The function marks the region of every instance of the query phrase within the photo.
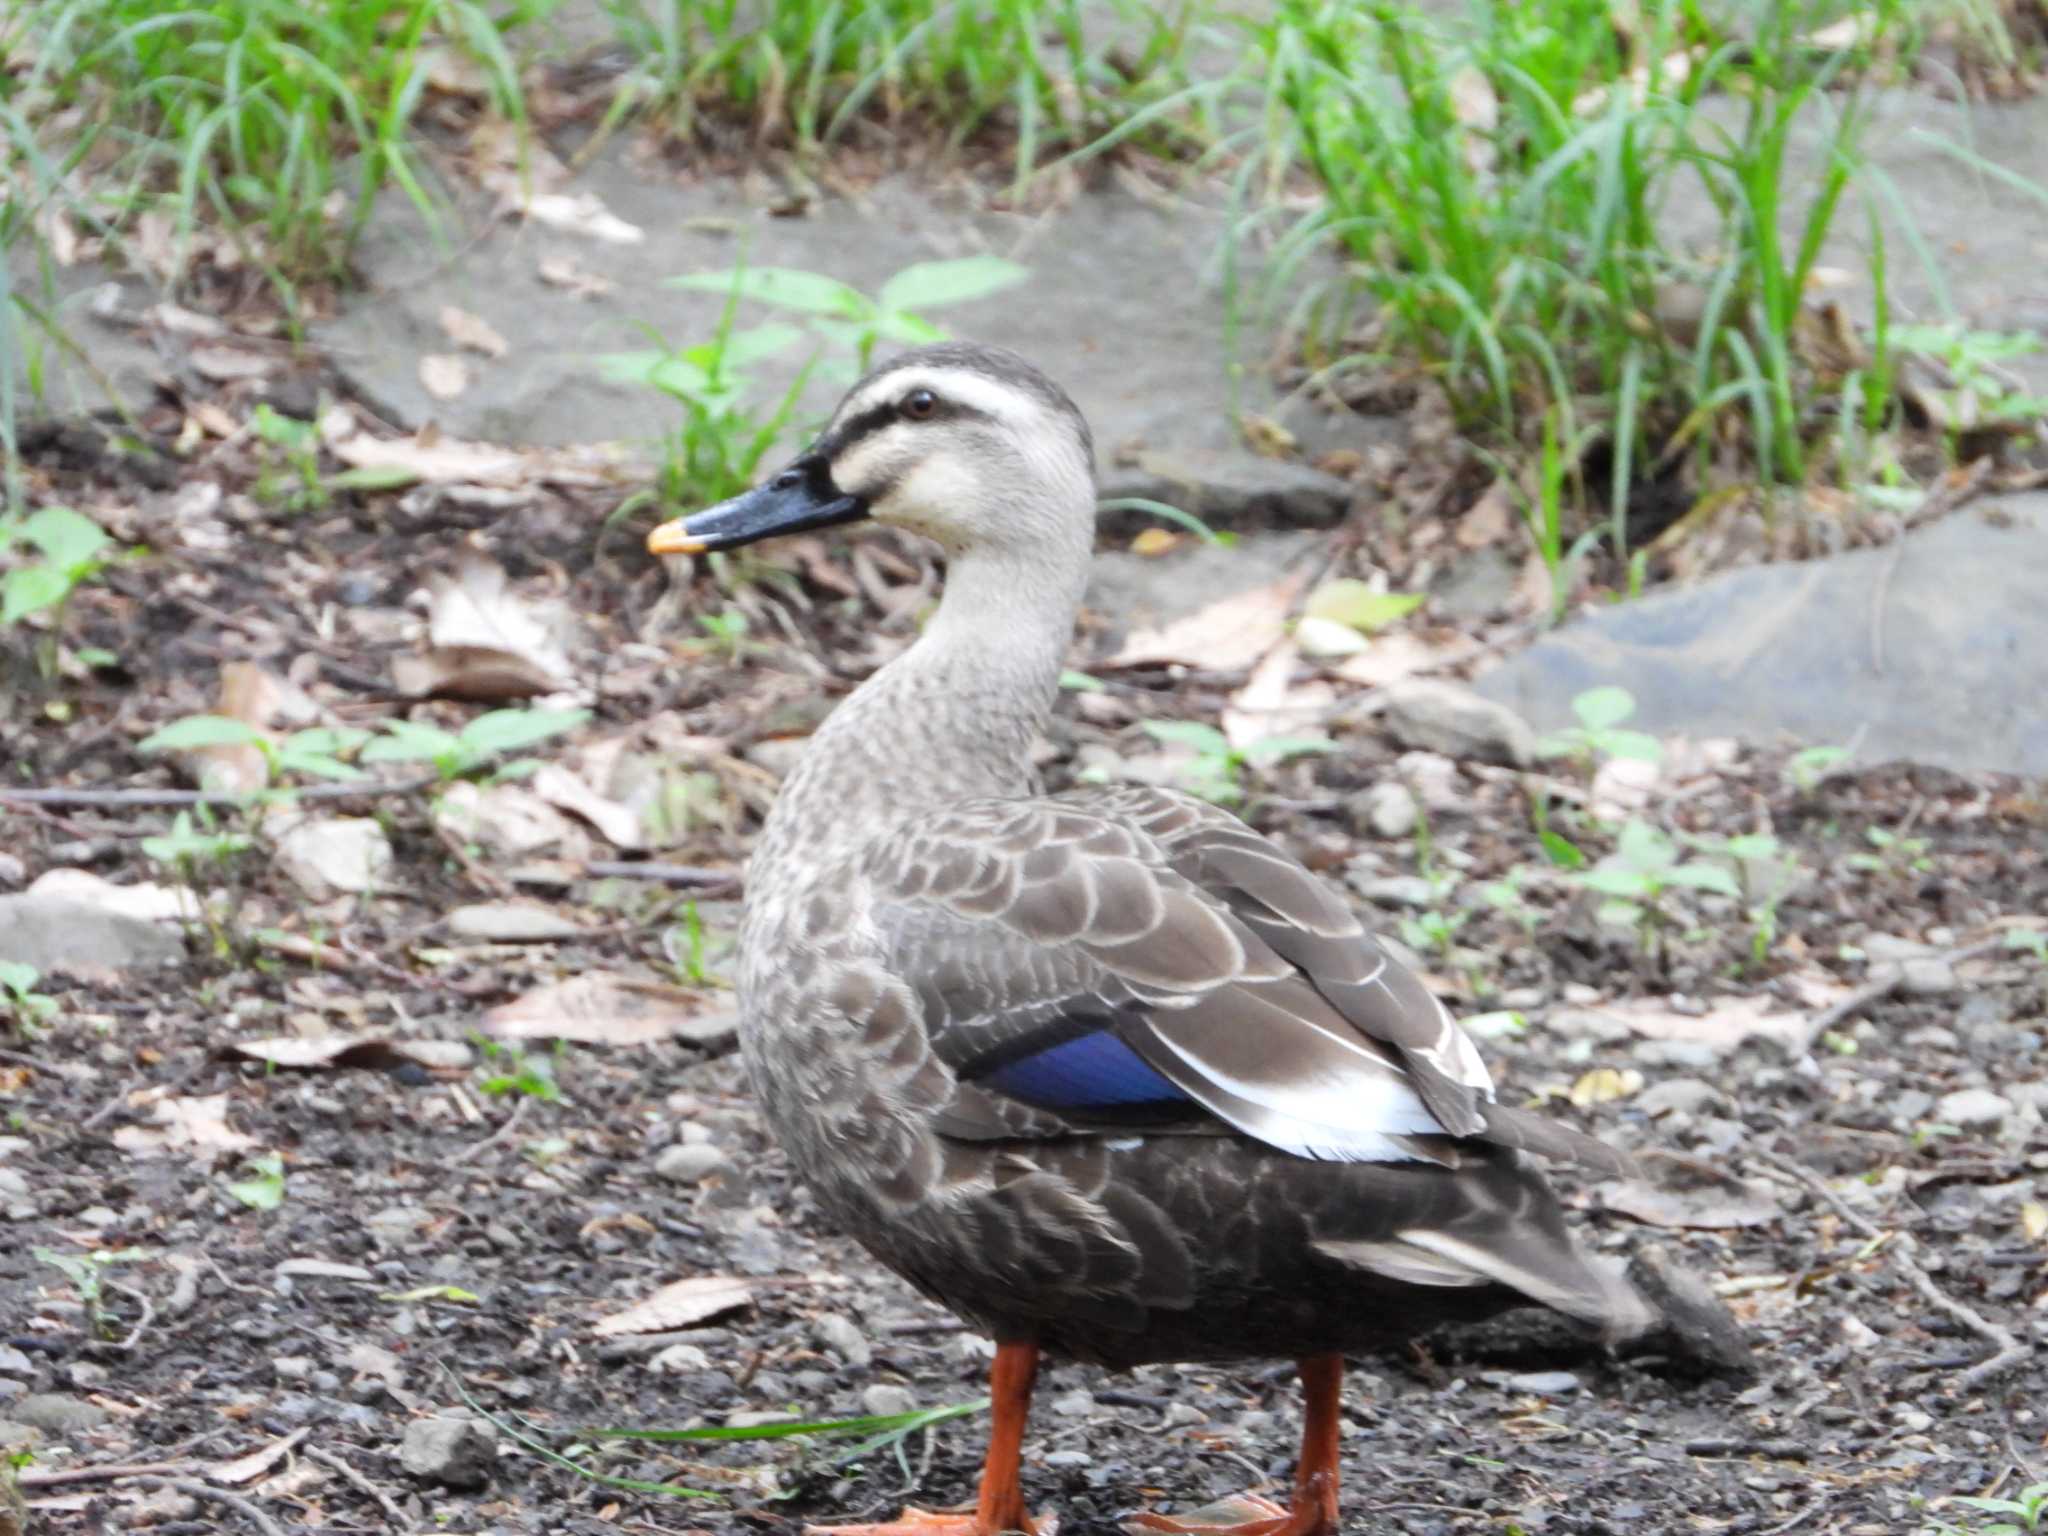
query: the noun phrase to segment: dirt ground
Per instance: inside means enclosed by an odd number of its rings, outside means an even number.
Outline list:
[[[21,1476],[33,1531],[769,1531],[972,1497],[983,1421],[970,1415],[845,1462],[843,1441],[591,1446],[580,1430],[838,1417],[973,1402],[990,1350],[819,1222],[755,1115],[724,1029],[637,1045],[527,1045],[559,1092],[486,1091],[510,1059],[478,1034],[488,1009],[589,971],[676,980],[676,916],[694,896],[714,982],[734,920],[738,873],[783,740],[905,639],[923,570],[907,548],[858,557],[834,541],[774,556],[794,569],[729,599],[705,572],[678,598],[627,529],[597,535],[616,493],[540,486],[487,505],[417,490],[291,512],[242,496],[194,501],[197,482],[252,476],[229,452],[148,479],[61,434],[40,444],[35,475],[155,550],[80,596],[70,639],[114,652],[119,665],[47,687],[24,649],[9,657],[0,751],[14,785],[179,785],[134,743],[167,721],[213,708],[223,665],[252,660],[291,680],[328,720],[469,719],[477,707],[396,698],[388,663],[417,644],[420,575],[472,550],[579,620],[567,656],[594,689],[590,722],[536,755],[582,765],[636,751],[689,755],[714,787],[660,858],[695,869],[694,886],[589,875],[585,860],[618,857],[582,825],[542,859],[504,859],[436,828],[425,792],[366,795],[320,807],[377,819],[395,854],[373,895],[314,901],[259,848],[198,882],[228,891],[228,916],[194,929],[176,966],[43,982],[58,1008],[38,1034],[0,1033],[0,1420],[41,1423]],[[2048,805],[2038,787],[1895,769],[1846,772],[1801,789],[1783,753],[1739,753],[1668,765],[1647,814],[1700,836],[1775,831],[1802,873],[1760,961],[1739,909],[1692,905],[1657,957],[1594,919],[1588,898],[1551,873],[1528,880],[1525,917],[1477,904],[1432,971],[1466,1011],[1514,1007],[1529,1028],[1484,1044],[1508,1096],[1537,1098],[1644,1158],[1642,1185],[1567,1188],[1589,1241],[1620,1256],[1655,1245],[1720,1292],[1756,1351],[1753,1379],[1671,1356],[1611,1358],[1592,1343],[1513,1319],[1354,1365],[1346,1401],[1346,1511],[1355,1528],[1408,1533],[1888,1533],[1980,1518],[1940,1500],[2048,1481],[2048,1085],[2042,1064],[2048,965],[1997,940],[2014,919],[2048,915]],[[1074,1534],[1106,1531],[1137,1506],[1183,1510],[1241,1486],[1285,1487],[1299,1418],[1290,1371],[1052,1368],[1042,1380],[1026,1453],[1030,1496]],[[1519,772],[1404,758],[1378,717],[1336,722],[1337,751],[1254,774],[1250,818],[1336,879],[1380,880],[1389,928],[1403,911],[1385,880],[1417,873],[1414,838],[1376,833],[1355,797],[1396,772],[1430,773],[1429,856],[1461,893],[1542,862]],[[1142,755],[1144,717],[1214,718],[1242,676],[1173,668],[1117,673],[1105,693],[1065,697],[1044,768],[1055,786],[1107,752]],[[73,866],[121,883],[165,878],[140,849],[174,808],[0,804],[13,884]],[[496,1417],[497,1460],[449,1486],[403,1464],[409,1425],[468,1407]],[[749,1303],[664,1332],[597,1334],[593,1325],[675,1278],[747,1279]],[[455,1052],[302,1071],[222,1056],[229,1043],[336,1031]],[[449,935],[444,913],[517,895],[578,926],[567,939],[511,945]],[[754,605],[748,643],[731,656],[690,622],[732,600]],[[265,1211],[230,1192],[264,1152],[282,1158],[283,1200]],[[663,1498],[582,1477],[535,1446],[616,1477],[705,1489],[714,1499]],[[1871,987],[1886,939],[1930,947],[1900,987]],[[1075,665],[1096,664],[1116,640],[1107,617],[1081,639]],[[1988,1380],[1967,1374],[2009,1341],[2023,1357]],[[700,1016],[730,1009],[730,994],[689,981]],[[1866,1001],[1819,1031],[1815,1016],[1863,986]],[[1340,533],[1328,551],[1340,574],[1361,557]],[[1545,779],[1566,816],[1584,785]],[[1873,862],[1870,827],[1904,840]]]

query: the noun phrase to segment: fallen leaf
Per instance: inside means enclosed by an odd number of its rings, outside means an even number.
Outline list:
[[[138,1156],[156,1156],[178,1151],[206,1154],[246,1151],[258,1146],[256,1139],[233,1130],[226,1122],[227,1094],[191,1098],[161,1097],[152,1104],[152,1122],[116,1128],[112,1140],[123,1150]]]
[[[448,439],[424,431],[410,438],[381,439],[359,431],[328,443],[337,458],[357,469],[387,473],[429,483],[522,486],[531,478],[532,464],[525,454],[495,445]]]
[[[1283,639],[1288,613],[1306,582],[1306,573],[1296,573],[1234,594],[1164,625],[1134,630],[1116,655],[1101,665],[1122,668],[1162,664],[1177,664],[1212,671],[1235,671],[1249,668]]]
[[[435,399],[446,400],[457,398],[468,389],[470,382],[469,368],[461,357],[451,354],[424,354],[419,360],[418,373],[423,388]]]
[[[589,972],[566,981],[543,986],[485,1014],[480,1025],[489,1036],[508,1039],[550,1038],[589,1043],[620,1045],[642,1044],[669,1038],[695,1019],[710,1012],[705,994],[673,985],[603,972]]]
[[[1479,648],[1461,635],[1438,640],[1410,631],[1375,636],[1366,649],[1346,659],[1334,670],[1343,679],[1373,687],[1383,687],[1432,670],[1440,670],[1456,663],[1465,654]]]
[[[473,1064],[473,1051],[461,1041],[423,1040],[396,1040],[388,1037],[333,1034],[312,1037],[286,1036],[226,1042],[216,1047],[216,1054],[224,1058],[253,1061],[274,1069],[314,1071],[358,1069],[392,1071],[411,1066],[445,1077],[463,1075]]]
[[[561,691],[574,685],[575,674],[562,638],[560,615],[528,605],[510,587],[504,570],[481,554],[467,554],[452,576],[436,571],[426,578],[430,593],[429,648],[424,656],[394,659],[392,676],[400,691],[415,697],[452,697],[481,702],[495,702]]]
[[[1573,1084],[1569,1092],[1569,1100],[1574,1106],[1584,1108],[1625,1098],[1640,1091],[1644,1083],[1643,1075],[1634,1068],[1620,1069],[1600,1067],[1582,1074]]]
[[[545,226],[612,244],[640,244],[646,239],[645,231],[611,213],[597,196],[591,193],[575,194],[537,192],[524,198],[508,200],[506,211],[523,214],[527,219]]]
[[[1156,558],[1172,552],[1182,543],[1181,535],[1172,530],[1154,527],[1142,529],[1132,538],[1130,546],[1131,552],[1141,557]]]
[[[1308,597],[1304,610],[1307,616],[1341,623],[1364,633],[1373,633],[1412,613],[1426,601],[1426,594],[1381,591],[1361,579],[1339,578],[1322,583]]]
[[[458,345],[491,358],[502,358],[509,350],[509,344],[502,334],[481,317],[452,305],[443,305],[437,314],[438,321],[445,334]]]
[[[599,1319],[591,1330],[600,1336],[667,1331],[687,1327],[753,1303],[754,1293],[749,1283],[736,1277],[708,1276],[678,1280],[618,1313]]]
[[[1476,551],[1506,541],[1517,522],[1512,491],[1506,480],[1497,478],[1459,520],[1455,532],[1455,540],[1463,548]]]
[[[552,286],[561,288],[580,298],[595,298],[604,296],[613,291],[615,285],[610,279],[586,270],[569,258],[557,256],[544,258],[538,263],[538,273],[542,280]]]
[[[240,1486],[251,1482],[274,1467],[311,1433],[311,1426],[296,1430],[244,1456],[209,1467],[204,1474],[208,1481],[225,1486]]]
[[[593,826],[617,848],[636,851],[646,844],[640,816],[630,807],[601,795],[568,769],[556,764],[545,764],[527,780],[532,793],[553,807],[579,817]]]
[[[1744,1183],[1737,1191],[1720,1190],[1676,1191],[1661,1189],[1639,1179],[1602,1184],[1599,1191],[1602,1207],[1650,1225],[1669,1228],[1716,1230],[1762,1226],[1778,1219],[1782,1210],[1770,1193],[1761,1186]]]
[[[1805,1048],[1806,1018],[1797,1012],[1771,1012],[1772,1001],[1762,996],[1723,999],[1703,1015],[1680,1013],[1653,998],[1624,999],[1584,1011],[1598,1018],[1619,1022],[1636,1034],[1646,1039],[1697,1042],[1722,1051],[1731,1051],[1753,1036],[1766,1039],[1793,1051]]]
[[[1300,658],[1294,644],[1282,641],[1257,664],[1246,684],[1232,695],[1219,720],[1229,746],[1241,751],[1276,736],[1301,736],[1318,728],[1336,701],[1335,691],[1328,683],[1317,681],[1295,684],[1291,681]]]

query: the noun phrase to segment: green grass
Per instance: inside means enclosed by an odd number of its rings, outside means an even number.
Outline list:
[[[601,0],[637,64],[621,105],[662,110],[679,132],[691,133],[718,117],[745,125],[761,141],[811,149],[841,138],[854,121],[922,117],[940,122],[955,146],[997,122],[1013,133],[1020,181],[1048,150],[1077,147],[1187,86],[1186,52],[1207,14],[1204,0],[915,0],[788,0],[765,6],[746,0]],[[1156,132],[1172,135],[1174,119],[1160,117]]]
[[[39,198],[53,199],[84,234],[121,239],[151,210],[170,216],[174,263],[183,264],[200,221],[218,222],[244,259],[287,289],[300,281],[339,278],[377,190],[396,184],[432,218],[435,204],[413,131],[437,46],[465,50],[481,62],[492,109],[516,120],[523,112],[517,69],[504,35],[553,1],[530,0],[496,12],[472,0],[210,0],[15,0],[0,15],[0,53],[16,62],[0,91],[0,120],[11,170],[30,169]]]
[[[1366,299],[1378,318],[1371,352],[1326,351],[1336,368],[1416,360],[1440,380],[1467,431],[1534,450],[1552,413],[1582,510],[1603,513],[1614,551],[1626,555],[1629,497],[1644,479],[1674,472],[1689,451],[1703,475],[1712,449],[1738,434],[1760,480],[1797,485],[1808,477],[1815,444],[1836,419],[1869,424],[1891,406],[1882,324],[1872,365],[1848,380],[1824,377],[1800,345],[1803,303],[1824,238],[1856,201],[1865,65],[1889,47],[1908,5],[1892,0],[1871,7],[1867,45],[1826,49],[1809,41],[1832,14],[1794,0],[1748,5],[1738,27],[1716,25],[1693,0],[1646,3],[1632,38],[1618,31],[1605,0],[1475,4],[1465,18],[1444,23],[1385,0],[1283,0],[1271,19],[1252,28],[1274,140],[1318,181],[1326,199],[1281,241],[1275,284],[1299,292],[1307,256],[1333,247],[1347,259],[1345,278],[1310,295],[1339,336]],[[1674,199],[1704,200],[1715,216],[1711,238],[1688,250],[1672,243],[1666,209]],[[1818,180],[1794,184],[1788,150],[1802,131],[1825,145]],[[1873,266],[1884,311],[1881,239]]]

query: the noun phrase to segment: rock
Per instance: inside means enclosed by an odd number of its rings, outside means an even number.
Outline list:
[[[1414,794],[1405,784],[1383,779],[1352,798],[1345,809],[1354,831],[1363,834],[1367,831],[1382,838],[1393,839],[1404,838],[1413,833],[1420,820],[1420,807]]]
[[[42,1431],[34,1426],[10,1419],[0,1418],[0,1454],[28,1449],[38,1444],[43,1438]]]
[[[1959,989],[1960,984],[1952,963],[1932,956],[1905,960],[1901,966],[1901,991],[1910,996],[1930,997],[1951,995]]]
[[[862,1394],[862,1403],[866,1413],[877,1416],[888,1416],[914,1412],[917,1406],[917,1399],[907,1387],[890,1383],[880,1383],[867,1387]]]
[[[1582,1385],[1578,1377],[1571,1372],[1559,1370],[1518,1373],[1506,1376],[1502,1384],[1510,1390],[1550,1396],[1562,1396],[1578,1391]]]
[[[801,1416],[788,1410],[738,1410],[727,1415],[726,1426],[733,1428],[749,1428],[795,1422]]]
[[[1478,691],[1517,710],[1541,730],[1572,726],[1574,696],[1599,685],[1619,685],[1637,701],[1630,726],[1656,734],[1729,735],[1759,745],[1790,738],[1813,746],[1856,742],[1859,762],[1911,761],[1960,770],[2048,775],[2048,717],[2031,704],[2048,693],[2048,605],[2040,601],[2040,573],[2048,559],[2048,493],[1991,498],[1907,535],[1903,548],[1865,548],[1814,561],[1752,565],[1587,613],[1542,638],[1477,681]],[[1882,661],[1875,651],[1872,615],[1881,615]]]
[[[1084,1417],[1095,1411],[1096,1403],[1091,1394],[1084,1390],[1076,1389],[1059,1396],[1050,1405],[1054,1413],[1064,1417]]]
[[[1529,725],[1512,710],[1460,684],[1434,679],[1411,679],[1390,686],[1384,719],[1388,729],[1403,746],[1436,752],[1453,759],[1473,760],[1513,767],[1528,767],[1535,759],[1535,736]]]
[[[687,1343],[677,1343],[668,1346],[652,1356],[649,1362],[650,1369],[667,1374],[687,1374],[711,1369],[711,1360],[707,1351],[699,1345]]]
[[[1174,505],[1217,527],[1236,529],[1248,527],[1328,528],[1343,520],[1355,495],[1350,483],[1299,462],[1271,458],[1235,447],[1210,450],[1155,450],[1138,452],[1131,463],[1111,468],[1102,476],[1102,499],[1139,498]],[[1110,535],[1128,537],[1147,527],[1159,526],[1155,518],[1138,511],[1107,511],[1098,522]]]
[[[44,975],[64,974],[87,980],[105,978],[131,968],[158,966],[183,959],[184,945],[181,935],[152,922],[69,899],[24,893],[0,897],[0,959],[30,965]]]
[[[1636,1097],[1635,1106],[1648,1117],[1653,1118],[1672,1113],[1694,1114],[1709,1107],[1727,1107],[1727,1095],[1710,1083],[1691,1077],[1674,1077],[1651,1084]]]
[[[445,918],[450,932],[461,938],[502,943],[553,942],[580,937],[584,931],[580,925],[552,908],[521,902],[493,902],[461,906],[449,912]]]
[[[1402,906],[1420,909],[1428,908],[1435,901],[1435,891],[1430,882],[1422,877],[1395,875],[1351,880],[1353,887],[1366,899],[1385,906]]]
[[[34,1367],[28,1356],[10,1345],[0,1344],[0,1375],[5,1375],[26,1377],[34,1373]]]
[[[1094,1458],[1089,1452],[1079,1450],[1069,1449],[1047,1453],[1043,1458],[1043,1463],[1047,1468],[1062,1469],[1072,1469],[1085,1468],[1093,1464]]]
[[[487,1484],[497,1458],[496,1442],[484,1422],[466,1416],[446,1415],[417,1420],[408,1425],[400,1451],[400,1462],[406,1472],[420,1481],[460,1489],[477,1489]]]
[[[382,883],[393,862],[393,851],[381,824],[366,818],[323,818],[298,822],[280,837],[276,851],[277,868],[313,900],[325,900],[337,895],[369,892]]]
[[[865,1368],[871,1363],[873,1355],[872,1346],[857,1325],[841,1314],[825,1314],[816,1320],[814,1331],[821,1345],[847,1365],[857,1368]]]
[[[1963,1130],[1998,1130],[2014,1112],[2015,1105],[2009,1099],[1986,1088],[1970,1088],[1943,1095],[1935,1107],[1935,1118],[1941,1123],[1953,1125]]]
[[[107,1421],[109,1415],[105,1409],[83,1399],[63,1394],[41,1393],[24,1397],[10,1408],[10,1415],[17,1422],[58,1436],[96,1429]]]
[[[11,853],[0,852],[0,886],[12,888],[21,886],[26,881],[27,867],[22,859]]]
[[[707,1143],[673,1145],[663,1150],[655,1159],[654,1170],[657,1176],[677,1183],[692,1184],[724,1168],[728,1165],[725,1155],[717,1146]]]

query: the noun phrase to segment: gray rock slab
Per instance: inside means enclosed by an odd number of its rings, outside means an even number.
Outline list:
[[[31,892],[0,897],[0,959],[29,964],[46,975],[65,974],[80,977],[106,976],[134,967],[148,967],[174,962],[184,957],[184,943],[177,931],[144,919],[80,902]]]
[[[1514,707],[1540,731],[1569,726],[1575,695],[1603,683],[1626,687],[1638,703],[1633,725],[1662,734],[1733,736],[1758,744],[1846,745],[1854,741],[1858,762],[1908,761],[1969,771],[2048,775],[2048,601],[2048,495],[2029,494],[1978,505],[1909,536],[1902,547],[1858,550],[1818,561],[1738,569],[1682,590],[1660,592],[1579,618],[1477,679],[1478,692]]]

